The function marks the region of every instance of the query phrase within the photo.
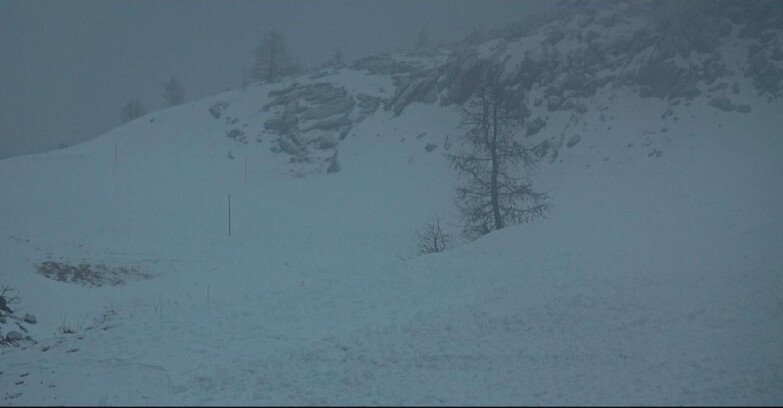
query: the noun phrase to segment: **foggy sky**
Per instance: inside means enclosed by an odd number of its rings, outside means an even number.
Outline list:
[[[418,1],[403,0],[217,1],[104,0],[100,1],[50,1],[2,0],[0,4],[0,158],[52,150],[62,143],[73,144],[93,138],[121,124],[120,109],[131,98],[138,98],[150,112],[163,107],[162,84],[174,75],[185,85],[187,101],[199,99],[239,85],[242,70],[251,67],[253,54],[265,32],[275,26],[284,36],[289,50],[306,68],[322,63],[340,46],[347,60],[380,53],[411,50],[421,29],[426,28],[431,43],[461,39],[475,29],[500,27],[550,7],[552,2],[537,1],[440,0]]]

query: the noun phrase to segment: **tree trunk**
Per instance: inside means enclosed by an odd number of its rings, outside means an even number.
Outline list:
[[[276,59],[276,50],[273,42],[270,46],[270,54],[268,71],[267,82],[272,82],[277,74],[275,69]]]
[[[503,221],[501,217],[499,201],[498,180],[498,161],[496,149],[492,149],[492,160],[491,181],[490,186],[491,194],[491,203],[493,214],[495,230],[503,229]]]
[[[491,156],[491,176],[490,189],[491,203],[494,221],[494,226],[497,231],[504,227],[500,211],[498,179],[499,170],[498,143],[498,120],[497,116],[498,110],[497,89],[494,87],[490,89],[492,100],[490,107],[492,115],[492,129],[491,142],[489,145]]]

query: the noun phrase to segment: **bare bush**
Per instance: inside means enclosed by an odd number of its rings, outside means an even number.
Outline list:
[[[426,223],[416,231],[416,236],[415,245],[411,250],[417,255],[423,255],[433,253],[442,252],[452,246],[453,242],[452,236],[442,228],[439,217],[435,214],[430,222]]]
[[[2,285],[0,288],[0,311],[8,313],[15,313],[10,307],[15,304],[18,304],[20,299],[18,292],[14,290],[7,285]]]

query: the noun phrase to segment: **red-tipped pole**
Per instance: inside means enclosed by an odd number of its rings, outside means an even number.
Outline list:
[[[231,197],[229,192],[228,197],[228,235],[231,236]]]

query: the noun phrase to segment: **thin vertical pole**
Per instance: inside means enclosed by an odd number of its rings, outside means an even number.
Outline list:
[[[231,236],[231,196],[229,192],[228,197],[228,235]]]

